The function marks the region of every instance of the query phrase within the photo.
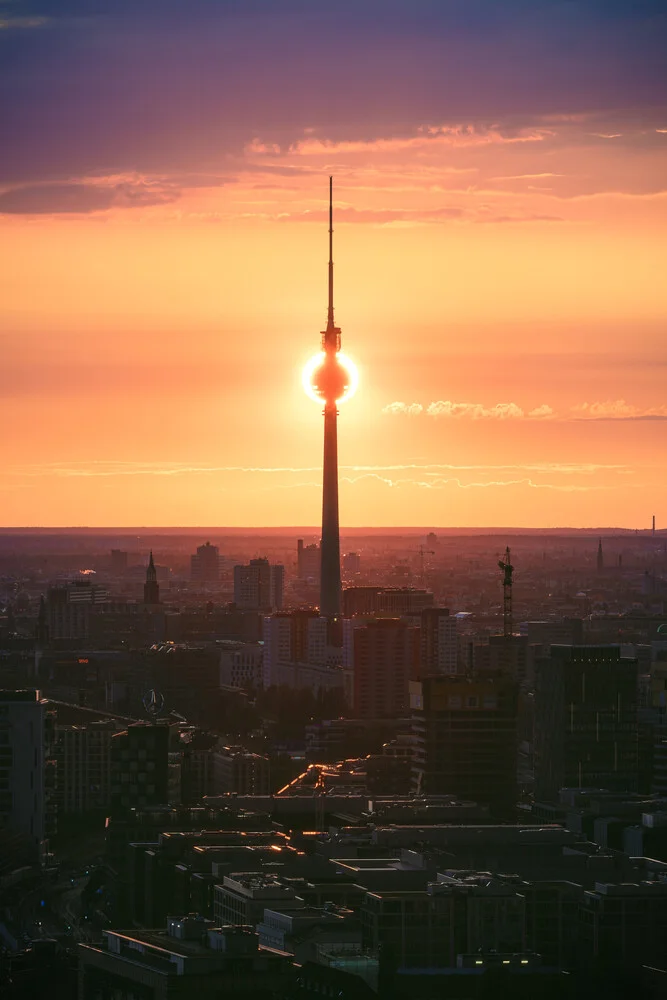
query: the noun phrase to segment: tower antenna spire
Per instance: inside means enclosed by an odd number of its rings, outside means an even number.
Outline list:
[[[334,328],[333,278],[333,177],[330,175],[329,182],[329,250],[328,273],[328,310],[327,325],[328,329]]]

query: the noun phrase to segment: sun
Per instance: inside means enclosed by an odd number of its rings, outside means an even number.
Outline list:
[[[305,393],[314,401],[318,403],[330,401],[339,404],[346,402],[355,394],[359,381],[359,375],[357,367],[351,359],[340,351],[335,354],[327,354],[323,350],[310,359],[303,368],[302,377],[302,382]]]

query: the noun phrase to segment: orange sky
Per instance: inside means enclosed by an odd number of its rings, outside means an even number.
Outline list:
[[[31,188],[7,182],[0,195],[0,302],[2,338],[0,525],[316,525],[320,517],[322,416],[300,388],[300,367],[317,348],[326,308],[326,202],[328,173],[335,176],[336,319],[361,374],[360,392],[340,410],[341,522],[346,525],[648,526],[654,512],[661,527],[667,520],[667,352],[664,271],[667,210],[667,113],[655,109],[522,115],[497,123],[454,117],[338,140],[310,126],[283,143],[257,127],[234,155],[192,166],[185,182],[154,170],[82,171],[56,183],[44,178]],[[89,207],[75,202],[84,188]]]

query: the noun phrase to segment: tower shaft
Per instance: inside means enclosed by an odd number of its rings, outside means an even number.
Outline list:
[[[337,401],[329,396],[325,399],[324,414],[323,487],[322,516],[320,596],[320,614],[328,618],[339,618],[341,613],[341,579],[340,556],[338,481],[337,434]],[[322,347],[328,358],[332,360],[341,348],[341,330],[335,326],[334,315],[333,282],[333,178],[330,176],[329,193],[329,241],[327,326],[322,335]]]
[[[320,601],[320,614],[328,618],[339,617],[341,613],[341,583],[338,488],[337,435],[337,403],[326,402],[324,412],[323,496],[322,513]]]

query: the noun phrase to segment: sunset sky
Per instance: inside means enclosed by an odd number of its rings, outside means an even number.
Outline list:
[[[360,367],[360,391],[340,409],[339,444],[342,525],[650,526],[667,524],[667,2],[661,0],[84,0],[0,0],[0,525],[318,525],[321,509],[322,418],[300,387],[301,367],[317,349],[326,317],[328,175],[334,174],[336,310],[345,350]]]

